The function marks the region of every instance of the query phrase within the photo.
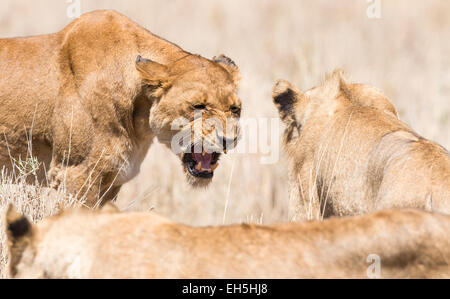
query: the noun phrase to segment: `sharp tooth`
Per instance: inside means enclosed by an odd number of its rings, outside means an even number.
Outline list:
[[[196,170],[199,172],[203,171],[202,170],[202,164],[203,163],[199,162],[196,167]]]
[[[212,165],[211,166],[211,170],[214,171],[216,170],[219,165],[217,162],[216,164]]]

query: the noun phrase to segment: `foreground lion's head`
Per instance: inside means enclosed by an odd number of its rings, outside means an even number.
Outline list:
[[[241,102],[237,95],[238,84],[240,79],[239,69],[232,60],[222,55],[212,60],[206,59],[196,55],[188,55],[167,65],[163,65],[139,56],[136,62],[136,67],[142,78],[146,96],[155,100],[150,112],[150,129],[160,142],[167,146],[180,157],[189,182],[194,186],[205,186],[210,182],[217,167],[221,153],[235,146],[239,135],[239,120],[241,112]]]

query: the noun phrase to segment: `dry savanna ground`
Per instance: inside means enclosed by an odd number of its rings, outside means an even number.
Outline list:
[[[97,9],[115,9],[130,17],[156,34],[176,43],[188,51],[210,57],[223,53],[233,58],[241,68],[243,79],[240,93],[244,106],[244,117],[278,117],[271,100],[271,89],[276,79],[285,78],[304,89],[312,87],[328,72],[338,67],[345,69],[354,81],[372,84],[382,89],[398,108],[401,118],[423,135],[450,148],[450,2],[445,0],[381,0],[381,19],[369,19],[366,13],[369,3],[365,0],[334,1],[330,0],[247,0],[241,1],[211,0],[128,0],[80,0],[82,13]],[[233,154],[224,158],[211,187],[207,190],[191,190],[185,182],[178,159],[165,148],[157,144],[151,149],[138,177],[126,185],[121,192],[118,203],[123,210],[154,210],[175,220],[195,225],[247,222],[261,222],[288,221],[286,164],[282,155],[278,163],[263,165],[258,154]],[[65,0],[32,1],[28,0],[2,0],[0,4],[0,37],[26,36],[58,31],[70,22],[66,12],[68,5]],[[37,220],[56,210],[57,198],[43,200],[39,190],[11,189],[8,185],[9,178],[3,176],[0,186],[0,205],[12,199]],[[23,169],[26,173],[33,166],[25,165]]]

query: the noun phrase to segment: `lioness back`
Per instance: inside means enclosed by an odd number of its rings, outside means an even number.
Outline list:
[[[10,208],[7,217],[8,234],[12,257],[11,274],[15,277],[28,278],[32,277],[65,278],[324,278],[329,277],[340,278],[351,277],[367,278],[368,258],[376,256],[380,263],[378,277],[393,278],[450,277],[450,216],[416,211],[386,211],[364,216],[343,219],[335,218],[322,222],[313,222],[282,224],[267,226],[243,225],[196,228],[175,223],[153,214],[141,213],[121,214],[112,210],[91,212],[85,210],[71,211],[34,225]]]
[[[290,161],[291,211],[292,216],[297,219],[304,219],[361,214],[383,209],[396,208],[415,208],[450,213],[450,156],[444,148],[421,137],[408,126],[398,119],[396,110],[386,97],[372,87],[365,85],[346,83],[339,72],[335,72],[320,86],[304,93],[300,92],[287,81],[279,81],[274,90],[274,100],[287,127],[285,133],[284,144]]]

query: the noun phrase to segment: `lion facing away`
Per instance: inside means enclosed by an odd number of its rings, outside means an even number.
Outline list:
[[[86,209],[68,211],[35,225],[9,207],[6,218],[7,237],[11,256],[10,269],[11,277],[20,278],[368,278],[439,278],[450,277],[450,216],[414,210],[404,211],[384,211],[373,214],[351,218],[334,218],[324,221],[270,225],[266,226],[243,225],[197,228],[175,223],[152,213],[120,213],[109,203],[103,210],[93,212]]]
[[[450,157],[448,151],[442,147],[421,137],[405,124],[399,120],[395,108],[383,94],[372,86],[347,83],[343,78],[341,71],[336,71],[320,86],[303,93],[287,81],[281,80],[274,86],[273,97],[274,101],[286,126],[283,143],[289,160],[289,172],[291,188],[290,211],[296,220],[315,219],[332,216],[356,215],[384,209],[399,208],[414,208],[450,214]]]
[[[112,11],[96,11],[82,16],[74,21],[59,33],[26,38],[0,39],[0,71],[2,75],[0,82],[0,170],[5,167],[14,172],[13,162],[35,158],[41,163],[38,175],[39,183],[47,184],[54,188],[64,187],[69,194],[85,199],[88,206],[95,206],[99,199],[104,202],[115,198],[122,185],[136,176],[151,144],[155,138],[175,151],[180,159],[189,181],[193,186],[206,186],[211,181],[221,153],[235,145],[239,128],[238,120],[241,112],[241,102],[237,95],[238,83],[240,79],[239,70],[232,60],[222,55],[211,60],[186,52],[178,46],[156,36],[119,13]],[[188,131],[194,124],[194,119],[215,119],[219,124],[206,128],[202,126],[176,151],[172,142],[177,135]],[[195,116],[195,112],[199,112],[200,118]]]

